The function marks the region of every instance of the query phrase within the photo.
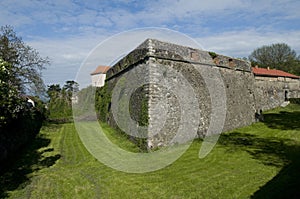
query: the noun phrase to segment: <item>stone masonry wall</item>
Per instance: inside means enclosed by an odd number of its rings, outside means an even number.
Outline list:
[[[215,79],[212,81],[223,81],[219,83],[224,84],[225,92],[225,96],[220,96],[220,101],[225,99],[226,109],[225,121],[223,131],[233,130],[232,129],[251,124],[254,120],[255,111],[254,94],[254,81],[253,74],[247,71],[238,71],[227,68],[218,67],[214,65],[193,64],[159,58],[154,60],[150,67],[154,69],[163,66],[177,71],[187,79],[194,90],[195,95],[198,101],[200,113],[200,118],[198,130],[198,137],[202,137],[206,134],[211,121],[211,109],[214,105],[211,101],[211,97],[204,79],[202,76],[209,70],[214,70],[221,75],[221,79]],[[168,118],[161,131],[154,136],[149,138],[150,141],[153,147],[164,145],[169,143],[175,135],[180,124],[180,117],[182,113],[180,111],[180,104],[174,93],[172,96],[172,90],[167,89],[162,86],[156,85],[156,87],[150,87],[149,117],[150,131],[152,126],[159,126],[160,121],[158,117],[162,114],[157,110],[165,110],[164,107],[157,108],[157,104],[162,100],[164,96],[168,96],[167,104],[160,104],[160,106],[168,106],[167,113]],[[194,118],[185,113],[185,117],[189,117],[188,120],[193,120]],[[165,78],[172,79],[167,73]],[[181,88],[183,93],[185,88]]]
[[[126,72],[121,75],[116,75],[106,81],[106,88],[99,88],[102,89],[106,89],[108,90],[106,94],[109,95],[110,101],[105,103],[109,103],[107,113],[105,117],[101,119],[107,123],[113,128],[123,130],[123,131],[130,130],[130,126],[132,123],[136,123],[136,125],[146,126],[148,123],[148,112],[149,90],[149,85],[142,85],[132,88],[131,85],[135,84],[135,81],[142,78],[146,75],[147,77],[147,71],[135,70],[133,76],[136,78],[130,79],[123,75],[127,74]],[[139,64],[133,67],[149,66],[149,62],[145,59],[144,62],[139,62]],[[113,98],[116,100],[114,105],[119,105],[117,106],[113,106]],[[118,96],[114,98],[114,94],[118,93]],[[144,132],[135,132],[135,134],[142,133]],[[113,110],[117,110],[114,113]],[[132,96],[127,96],[130,94]]]
[[[209,132],[209,127],[214,124],[212,120],[219,117],[223,117],[224,121],[221,130],[226,131],[248,125],[255,121],[255,111],[260,109],[265,110],[279,106],[285,99],[285,92],[288,92],[289,97],[299,97],[299,81],[279,81],[273,82],[262,79],[255,79],[251,69],[250,63],[240,60],[192,48],[150,39],[147,40],[112,67],[107,73],[106,85],[111,91],[118,87],[122,87],[118,82],[123,82],[123,86],[119,97],[120,108],[119,112],[123,112],[122,107],[124,96],[133,94],[128,98],[130,110],[129,118],[122,121],[126,127],[125,131],[138,131],[133,135],[138,134],[146,135],[144,144],[153,147],[168,145],[177,142],[172,139],[184,123],[196,124],[197,137],[203,137],[209,133],[215,133],[214,131]],[[106,120],[112,127],[119,128],[112,114],[111,109]],[[219,106],[225,108],[225,114],[214,115],[213,112]],[[141,115],[142,109],[145,109],[145,99],[147,102],[147,116]],[[190,106],[184,106],[188,103],[192,103],[191,98],[195,98],[196,105]],[[199,115],[195,113],[192,109],[199,110]],[[187,131],[187,139],[193,139],[188,133]],[[135,127],[142,122],[143,127]]]
[[[300,81],[295,79],[285,78],[281,80],[275,80],[274,78],[270,77],[266,77],[262,78],[256,78],[255,83],[255,95],[256,109],[259,110],[268,110],[279,106],[286,100],[290,98],[300,98]]]

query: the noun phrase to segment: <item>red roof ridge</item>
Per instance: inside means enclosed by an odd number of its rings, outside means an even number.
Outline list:
[[[111,67],[110,66],[106,66],[100,65],[90,74],[92,75],[101,74],[105,74]]]
[[[300,77],[296,75],[292,74],[286,72],[281,70],[275,69],[264,68],[252,67],[252,72],[256,75],[266,76],[281,77],[288,77],[296,79],[299,79]]]

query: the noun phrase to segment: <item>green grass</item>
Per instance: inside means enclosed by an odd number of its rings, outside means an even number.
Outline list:
[[[139,147],[132,142],[128,141],[128,136],[125,134],[121,132],[119,132],[111,128],[108,124],[101,122],[100,124],[108,139],[114,144],[123,149],[132,152],[136,152],[134,153],[140,152],[140,151]]]
[[[197,158],[202,141],[198,140],[194,141],[188,151],[175,162],[166,168],[153,172],[141,174],[130,174],[114,170],[104,165],[91,156],[82,144],[72,123],[60,125],[51,124],[44,126],[39,135],[25,152],[20,160],[9,170],[0,177],[0,197],[19,198],[157,198],[294,198],[300,197],[300,106],[292,104],[285,108],[279,108],[265,113],[265,123],[260,122],[253,125],[222,134],[217,145],[207,157],[203,159]],[[121,147],[133,151],[139,150],[120,134],[115,134],[108,126],[104,126],[107,136],[115,143],[119,142]]]

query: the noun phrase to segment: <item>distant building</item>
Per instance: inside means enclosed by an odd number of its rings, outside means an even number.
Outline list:
[[[92,86],[99,87],[103,87],[105,83],[106,73],[110,68],[109,66],[98,66],[95,71],[94,70],[91,74],[92,84]]]
[[[77,104],[78,102],[78,96],[73,94],[73,97],[72,95],[71,100],[73,104]]]
[[[279,81],[289,81],[287,82],[294,81],[298,81],[300,77],[283,71],[275,69],[265,68],[260,68],[257,66],[256,66],[252,68],[252,73],[253,71],[256,80]]]
[[[296,75],[288,73],[284,71],[275,69],[265,68],[260,68],[256,66],[252,68],[253,75],[254,73],[256,92],[255,90],[256,97],[261,105],[262,109],[266,110],[277,107],[281,101],[282,102],[281,106],[285,104],[283,102],[288,102],[290,98],[300,98],[300,77]]]

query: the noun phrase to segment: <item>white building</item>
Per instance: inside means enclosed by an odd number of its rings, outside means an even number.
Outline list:
[[[91,73],[92,85],[92,86],[99,87],[103,87],[105,83],[106,73],[110,68],[109,66],[98,66],[95,71]]]
[[[78,102],[78,96],[73,94],[71,98],[72,104],[77,104]]]

